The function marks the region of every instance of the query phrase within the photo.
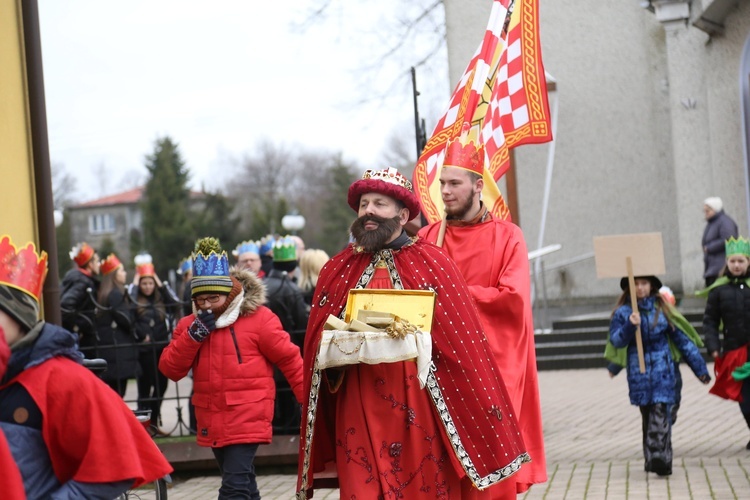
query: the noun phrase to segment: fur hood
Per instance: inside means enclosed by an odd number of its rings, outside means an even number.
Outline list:
[[[248,270],[232,267],[230,270],[230,276],[238,280],[243,286],[244,297],[239,314],[243,316],[254,313],[259,307],[265,304],[266,300],[266,289],[264,284],[260,278],[252,272]]]

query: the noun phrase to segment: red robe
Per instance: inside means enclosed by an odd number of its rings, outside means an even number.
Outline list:
[[[480,315],[483,326],[517,415],[524,442],[533,461],[512,478],[518,483],[518,492],[526,491],[531,484],[542,483],[547,480],[541,411],[535,351],[532,314],[530,302],[530,276],[527,250],[521,230],[514,224],[502,220],[490,219],[482,223],[458,226],[448,224],[443,247],[453,259],[467,283]],[[440,223],[434,223],[420,230],[419,235],[432,243],[436,241]]]
[[[430,373],[426,389],[420,391],[413,362],[344,368],[344,383],[338,392],[330,392],[326,373],[316,367],[316,358],[323,326],[330,313],[338,317],[344,309],[350,288],[365,288],[372,275],[373,254],[361,252],[351,245],[330,260],[321,272],[313,301],[304,347],[304,391],[310,396],[303,406],[297,498],[305,498],[313,487],[313,475],[337,460],[337,452],[348,458],[336,468],[357,474],[369,468],[359,449],[349,447],[336,432],[344,426],[351,426],[353,436],[365,434],[371,443],[369,452],[392,458],[390,463],[410,467],[406,462],[415,458],[442,461],[442,456],[432,456],[433,444],[448,451],[448,463],[440,462],[441,467],[451,467],[454,477],[468,477],[477,488],[488,488],[515,473],[528,459],[502,379],[494,363],[475,308],[468,299],[469,293],[455,266],[440,249],[419,240],[398,250],[381,252],[389,267],[396,288],[434,290],[437,294],[432,330],[434,372]],[[403,408],[407,416],[394,417],[378,426],[359,429],[357,419],[349,417],[350,413],[375,413],[369,403],[364,410],[356,406],[362,402],[380,402],[386,400],[394,410]],[[426,434],[421,447],[404,449],[390,438],[401,433],[404,429],[422,426]],[[362,393],[352,397],[346,396],[349,389],[362,386]],[[439,489],[428,479],[425,484],[431,486],[430,496],[437,497]],[[384,477],[382,470],[376,470],[381,475],[371,480],[385,482],[394,477]],[[346,422],[337,426],[336,418],[347,418]],[[429,433],[436,428],[438,437]]]
[[[19,470],[11,453],[8,443],[2,430],[0,430],[0,474],[2,481],[3,498],[10,500],[22,500],[26,498],[24,487]],[[0,326],[0,379],[5,373],[8,360],[10,357],[10,349],[6,342],[3,328]]]
[[[18,382],[26,389],[37,405],[43,417],[42,434],[48,450],[54,472],[61,484],[74,480],[81,482],[114,482],[135,479],[135,487],[155,480],[171,472],[172,468],[148,434],[119,396],[85,367],[67,358],[55,357],[25,370],[7,384]]]

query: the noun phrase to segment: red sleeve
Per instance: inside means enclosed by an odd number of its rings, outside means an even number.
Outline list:
[[[303,364],[299,348],[292,342],[288,333],[284,330],[278,317],[265,307],[261,307],[255,314],[259,315],[265,322],[261,330],[262,334],[259,337],[259,347],[262,354],[281,370],[288,382],[298,402],[302,403],[304,401],[302,384],[303,380]]]
[[[0,470],[3,476],[2,483],[3,498],[7,500],[23,500],[26,498],[25,491],[21,476],[14,459],[11,453],[4,433],[0,429]],[[0,336],[2,332],[0,329]]]
[[[159,370],[170,379],[174,381],[179,381],[187,375],[192,366],[202,344],[192,339],[187,332],[187,328],[193,321],[195,315],[191,314],[181,319],[178,323],[173,333],[171,342],[165,347],[159,361]]]
[[[48,449],[55,473],[62,484],[70,480],[94,483],[105,483],[135,479],[136,486],[153,481],[171,472],[172,468],[141,424],[136,419],[132,411],[115,392],[84,367],[70,360],[62,358],[53,358],[36,367],[25,370],[18,378],[38,405],[43,416],[43,436]]]

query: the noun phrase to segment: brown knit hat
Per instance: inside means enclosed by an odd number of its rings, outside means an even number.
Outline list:
[[[212,308],[212,310],[216,318],[217,318],[226,311],[231,304],[234,299],[239,295],[243,288],[241,283],[234,277],[230,277],[232,282],[232,288],[230,292],[227,296],[227,300],[225,301],[223,305],[217,308]]]

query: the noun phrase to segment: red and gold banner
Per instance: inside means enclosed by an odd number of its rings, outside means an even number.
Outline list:
[[[483,201],[495,216],[505,219],[509,217],[509,211],[497,186],[497,180],[510,168],[509,149],[524,144],[548,142],[552,139],[546,83],[540,48],[538,0],[495,0],[483,40],[476,54],[469,63],[451,98],[448,109],[439,120],[419,159],[413,175],[414,187],[418,195],[424,216],[431,223],[441,219],[443,206],[439,190],[439,171],[443,163],[446,143],[460,135],[465,122],[470,124],[469,139],[485,146],[485,161]]]

